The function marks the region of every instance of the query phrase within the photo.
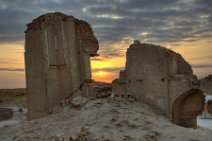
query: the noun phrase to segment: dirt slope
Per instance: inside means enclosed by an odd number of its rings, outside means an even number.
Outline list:
[[[109,98],[93,99],[88,99],[78,96],[74,98],[71,105],[62,108],[58,106],[55,106],[53,113],[48,117],[42,119],[30,121],[31,122],[24,121],[18,124],[4,127],[0,127],[0,140],[5,141],[9,141],[13,140],[20,141],[81,141],[212,141],[212,132],[206,129],[200,128],[195,130],[181,127],[174,125],[165,117],[157,111],[153,111],[148,105],[138,103],[132,99],[118,98],[111,95]]]

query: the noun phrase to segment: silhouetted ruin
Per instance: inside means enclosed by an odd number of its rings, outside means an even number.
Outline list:
[[[142,44],[138,41],[135,41],[129,48],[127,51],[126,66],[125,70],[121,70],[119,79],[113,80],[113,92],[117,95],[125,95],[135,97],[139,101],[144,101],[156,108],[160,109],[163,113],[167,115],[174,123],[180,125],[180,126],[196,128],[197,126],[197,115],[201,113],[204,108],[204,97],[203,92],[199,90],[199,86],[197,78],[193,74],[191,67],[182,57],[181,55],[171,50],[156,45],[150,44]]]
[[[51,111],[51,107],[56,104],[61,100],[65,98],[69,98],[73,95],[77,93],[79,94],[82,93],[86,95],[90,92],[87,83],[91,78],[91,74],[90,57],[96,56],[99,48],[97,39],[93,34],[93,32],[90,26],[87,22],[77,19],[71,16],[68,16],[62,13],[50,13],[41,16],[37,18],[27,25],[26,36],[25,51],[26,73],[26,79],[28,98],[28,115],[29,119],[37,118],[45,116]]]

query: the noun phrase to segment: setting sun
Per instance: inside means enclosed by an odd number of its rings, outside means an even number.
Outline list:
[[[102,71],[99,71],[98,75],[106,75],[106,73]]]
[[[92,78],[96,81],[106,82],[110,82],[114,79],[118,77],[117,74],[117,73],[102,71],[93,71],[92,74]]]

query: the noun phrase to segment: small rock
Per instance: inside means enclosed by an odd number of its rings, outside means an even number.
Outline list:
[[[71,102],[71,104],[75,105],[76,107],[76,105],[79,106],[86,103],[87,101],[88,100],[84,97],[80,96],[77,96],[73,98]]]
[[[80,135],[85,136],[89,134],[88,128],[82,127],[80,131]]]

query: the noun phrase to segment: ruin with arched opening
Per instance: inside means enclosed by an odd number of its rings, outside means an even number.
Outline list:
[[[91,74],[90,57],[97,56],[97,52],[99,48],[98,42],[90,26],[87,22],[80,20],[62,13],[47,13],[35,19],[27,26],[26,35],[25,52],[26,76],[28,99],[28,119],[39,118],[48,115],[54,105],[62,100],[71,98],[74,95],[78,95],[82,94],[87,95],[92,91],[87,83],[91,81]],[[197,128],[197,115],[201,113],[204,107],[204,97],[203,93],[199,88],[199,83],[190,66],[181,55],[169,49],[157,45],[149,44],[142,44],[136,40],[127,51],[127,57],[126,68],[120,72],[119,78],[113,81],[113,91],[116,95],[133,97],[139,101],[144,101],[153,107],[161,111],[176,124],[181,126]],[[209,102],[208,106],[210,109],[211,105]]]
[[[119,78],[113,81],[113,92],[117,95],[127,95],[135,97],[139,101],[144,101],[161,111],[171,119],[173,123],[181,126],[188,127],[197,128],[197,116],[201,113],[204,108],[204,97],[203,93],[199,88],[199,83],[190,66],[181,55],[171,50],[157,45],[149,44],[142,44],[138,41],[134,41],[134,44],[130,45],[127,51],[126,60],[126,65],[125,69],[120,72]]]

